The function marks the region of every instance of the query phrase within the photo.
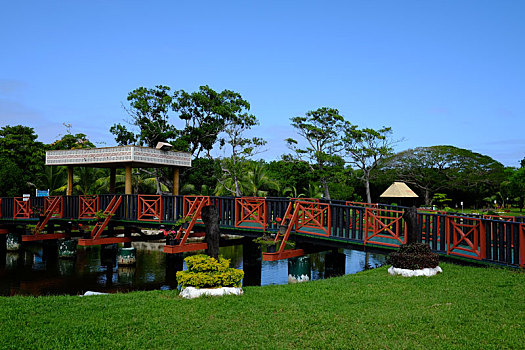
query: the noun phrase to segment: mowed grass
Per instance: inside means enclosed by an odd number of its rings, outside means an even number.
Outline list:
[[[247,287],[243,296],[181,300],[174,291],[139,292],[101,296],[4,297],[0,299],[0,347],[6,349],[40,348],[45,349],[111,349],[206,348],[211,349],[234,348],[278,349],[298,348],[422,349],[516,349],[525,347],[525,272],[493,268],[468,267],[442,263],[443,274],[433,277],[406,278],[388,276],[386,267],[341,277],[293,285]]]

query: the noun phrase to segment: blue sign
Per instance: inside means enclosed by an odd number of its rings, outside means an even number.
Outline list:
[[[37,188],[36,193],[36,197],[42,197],[49,196],[49,189],[47,190],[38,190]]]

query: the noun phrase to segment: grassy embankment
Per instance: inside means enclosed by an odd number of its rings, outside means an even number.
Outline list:
[[[498,349],[521,348],[525,347],[525,272],[491,268],[466,267],[443,263],[444,274],[429,278],[408,278],[387,276],[386,267],[342,277],[294,285],[247,287],[243,296],[181,300],[175,291],[138,292],[103,296],[80,297],[76,296],[25,297],[0,298],[0,348],[18,349],[27,348],[123,348],[359,348],[376,349],[420,348],[433,349]]]

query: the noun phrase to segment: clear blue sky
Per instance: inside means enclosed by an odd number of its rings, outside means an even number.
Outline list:
[[[61,123],[72,123],[72,133],[83,132],[93,141],[114,145],[109,126],[127,118],[122,106],[129,91],[141,86],[167,85],[173,88],[193,91],[206,84],[216,90],[230,89],[238,92],[251,103],[251,110],[262,124],[254,131],[268,140],[268,151],[261,156],[271,160],[288,151],[283,140],[295,135],[289,124],[289,118],[323,106],[338,108],[347,120],[362,127],[392,126],[395,137],[407,139],[396,147],[398,151],[419,146],[448,144],[486,154],[508,166],[518,166],[525,153],[525,1],[514,0],[436,1],[346,1],[3,1],[0,13],[0,126],[21,124],[33,127],[42,142],[51,142],[66,131]]]

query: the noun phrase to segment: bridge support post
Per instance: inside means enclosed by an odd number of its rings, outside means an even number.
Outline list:
[[[73,166],[67,166],[68,175],[67,176],[67,186],[66,195],[71,196],[73,192]]]
[[[260,245],[255,243],[250,239],[246,239],[243,244],[243,269],[245,272],[245,276],[243,280],[243,286],[260,286],[262,277],[262,256],[261,252]]]
[[[128,194],[132,194],[132,166],[130,165],[126,165],[125,168],[125,194],[130,195]]]
[[[116,190],[116,168],[110,168],[110,174],[109,193],[111,194],[115,194]]]
[[[344,253],[339,253],[337,249],[326,253],[325,258],[325,278],[341,276],[345,274],[346,256]]]

